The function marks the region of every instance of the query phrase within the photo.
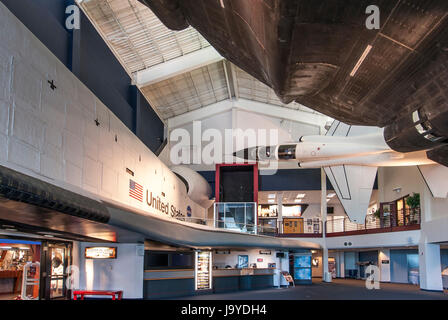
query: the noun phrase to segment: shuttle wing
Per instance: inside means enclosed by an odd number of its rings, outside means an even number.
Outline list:
[[[361,224],[365,222],[365,218],[368,208],[377,171],[377,167],[373,167],[352,165],[341,165],[326,167],[324,169],[350,220],[353,222]]]
[[[446,198],[448,195],[448,168],[442,165],[436,164],[430,164],[426,165],[417,166],[433,196],[437,198]]]

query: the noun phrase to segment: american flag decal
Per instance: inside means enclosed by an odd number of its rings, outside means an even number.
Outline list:
[[[143,202],[143,188],[141,185],[130,179],[129,190],[129,196],[141,202]]]

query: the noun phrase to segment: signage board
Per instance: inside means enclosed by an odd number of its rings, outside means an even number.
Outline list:
[[[85,258],[88,259],[116,259],[117,257],[117,247],[86,247],[85,250]]]

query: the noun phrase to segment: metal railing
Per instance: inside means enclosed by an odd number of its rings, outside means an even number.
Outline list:
[[[395,213],[381,217],[377,217],[373,215],[367,215],[364,224],[357,224],[350,221],[348,217],[328,218],[326,222],[326,233],[339,233],[356,231],[373,230],[378,229],[378,231],[384,231],[388,229],[391,231],[397,227],[415,226],[420,225],[421,219],[420,208],[416,208],[412,209],[399,210]]]
[[[258,225],[251,223],[252,219],[246,220],[248,214],[256,214],[255,208],[252,212],[252,206],[245,206],[252,203],[216,203],[221,205],[221,213],[225,212],[231,215],[224,215],[225,219],[216,219],[216,217],[220,217],[219,212],[215,212],[215,219],[206,219],[191,217],[177,217],[178,220],[204,225],[221,229],[231,230],[246,233],[274,236],[289,236],[314,237],[322,235],[323,225],[321,218],[303,218],[303,225],[298,228],[293,230],[285,228],[285,221],[280,221],[273,217],[269,219],[259,217],[258,221]],[[372,230],[373,231],[378,230],[378,232],[397,231],[396,227],[416,226],[421,224],[421,219],[420,208],[399,210],[394,214],[390,214],[380,218],[371,214],[366,216],[364,225],[351,222],[348,217],[328,217],[325,226],[326,234],[343,233],[348,232]],[[241,210],[239,218],[234,216],[235,210]],[[289,217],[282,217],[286,219]]]

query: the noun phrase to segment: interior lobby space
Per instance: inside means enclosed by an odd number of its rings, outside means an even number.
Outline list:
[[[87,305],[83,300],[106,300],[114,306],[124,306],[115,300],[148,302],[149,308],[162,300],[181,305],[186,301],[273,300],[447,300],[448,283],[448,0],[381,0],[363,1],[321,0],[0,0],[0,300]]]

